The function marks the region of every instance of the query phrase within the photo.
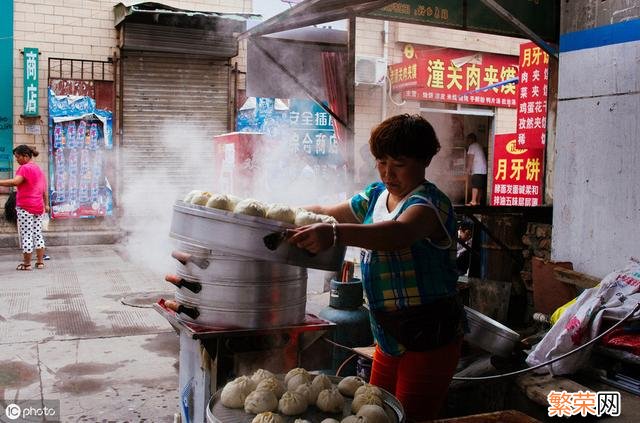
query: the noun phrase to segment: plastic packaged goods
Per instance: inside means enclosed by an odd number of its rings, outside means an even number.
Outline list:
[[[96,124],[95,122],[91,124],[90,129],[90,143],[89,148],[92,150],[97,150],[99,146],[98,145],[99,132],[97,122]]]
[[[54,143],[53,145],[54,149],[59,149],[63,148],[63,128],[61,123],[56,123],[54,129]]]
[[[79,124],[78,124],[76,137],[75,144],[76,147],[81,147],[83,146],[86,133],[86,123],[84,120],[80,120]]]
[[[76,146],[76,126],[75,121],[70,121],[67,126],[66,137],[68,145],[67,146],[72,149],[77,147]]]

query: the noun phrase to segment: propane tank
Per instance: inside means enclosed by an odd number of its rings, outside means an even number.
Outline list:
[[[330,286],[330,305],[320,310],[319,316],[336,324],[336,326],[332,332],[332,340],[337,343],[349,347],[363,347],[370,346],[373,342],[368,311],[363,305],[363,288],[360,280],[355,279],[348,282],[343,282],[332,280]],[[343,348],[332,346],[332,368],[335,373],[338,369],[353,353]],[[353,357],[340,371],[339,376],[356,376],[356,369],[357,357]]]

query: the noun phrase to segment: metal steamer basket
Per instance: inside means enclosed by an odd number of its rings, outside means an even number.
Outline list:
[[[344,257],[346,247],[335,246],[321,253],[315,255],[284,242],[273,250],[268,249],[263,238],[293,228],[293,225],[269,219],[251,216],[189,204],[178,200],[174,205],[170,233],[171,237],[180,241],[211,250],[258,260],[331,271],[337,271]]]
[[[223,406],[220,401],[221,390],[218,390],[213,396],[210,401],[207,410],[207,423],[251,423],[256,414],[247,413],[242,409],[233,409]],[[286,423],[292,423],[297,419],[304,419],[314,423],[319,423],[324,419],[329,418],[333,418],[339,421],[351,414],[351,405],[353,398],[345,397],[345,403],[342,414],[328,413],[322,411],[313,405],[309,406],[306,412],[300,415],[292,416],[286,416],[279,413],[283,418]],[[392,395],[383,389],[383,406],[391,423],[403,423],[406,421],[403,408],[399,401]],[[335,386],[343,378],[334,376],[329,376]],[[278,375],[279,378],[283,379],[283,375]]]
[[[281,264],[254,260],[249,258],[225,254],[180,242],[172,255],[178,260],[176,275],[180,281],[175,296],[177,301],[185,307],[197,310],[197,314],[180,313],[176,316],[181,320],[205,326],[232,328],[258,328],[280,326],[301,323],[305,317],[307,277],[307,269]]]
[[[498,322],[471,308],[465,306],[465,309],[470,332],[464,335],[465,340],[476,346],[494,354],[504,357],[508,357],[511,353],[520,339],[520,335],[516,332]]]

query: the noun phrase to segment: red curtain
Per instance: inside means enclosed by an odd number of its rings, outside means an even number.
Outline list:
[[[322,61],[325,89],[327,95],[330,109],[345,122],[347,122],[348,114],[346,82],[344,76],[347,70],[347,57],[346,53],[340,52],[322,52]],[[338,147],[343,160],[347,161],[346,152],[347,132],[346,128],[335,119],[332,119],[333,125],[338,142]]]

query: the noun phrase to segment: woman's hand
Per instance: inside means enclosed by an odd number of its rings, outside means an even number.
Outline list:
[[[334,238],[332,225],[327,223],[317,223],[315,224],[309,225],[290,230],[293,234],[288,239],[289,243],[313,253],[318,253],[327,249],[333,246]]]
[[[45,204],[45,212],[48,213],[50,212],[50,206],[47,204]]]

